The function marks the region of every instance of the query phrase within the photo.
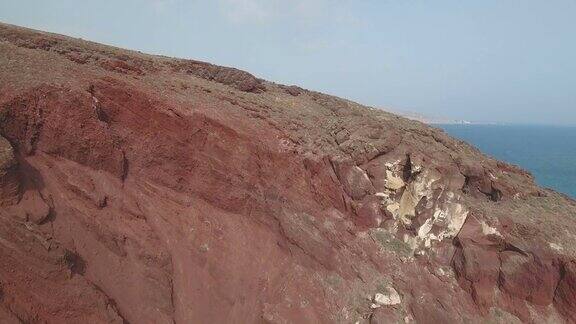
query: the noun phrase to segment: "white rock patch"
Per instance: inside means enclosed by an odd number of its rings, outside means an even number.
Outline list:
[[[372,305],[377,305],[377,307],[384,306],[396,305],[401,303],[401,299],[400,296],[396,290],[392,287],[387,287],[385,292],[381,293],[376,293],[373,299],[374,304]]]
[[[446,201],[443,208],[439,208],[434,211],[433,217],[429,218],[422,224],[418,230],[417,237],[418,240],[413,240],[411,243],[415,249],[422,241],[424,243],[424,247],[428,248],[432,246],[432,242],[437,241],[441,241],[448,238],[452,238],[456,236],[462,227],[468,215],[468,210],[462,205],[456,202]],[[435,233],[430,232],[435,225],[441,229],[439,232]]]
[[[400,200],[399,218],[406,224],[410,224],[412,219],[415,215],[415,208],[423,196],[431,196],[432,192],[432,184],[440,178],[431,174],[427,169],[417,176],[417,178],[407,186]]]
[[[418,219],[422,222],[415,235],[405,232],[402,239],[415,253],[424,254],[423,248],[431,248],[434,242],[439,242],[445,239],[454,238],[460,231],[470,211],[461,203],[461,198],[458,193],[446,191],[441,181],[441,175],[434,170],[413,166],[413,173],[415,177],[412,181],[405,183],[401,178],[396,176],[394,165],[386,165],[386,191],[375,194],[382,199],[381,206],[387,210],[395,221],[387,230],[392,234],[397,233],[398,228],[409,226],[413,223],[414,218],[426,215],[424,219]],[[500,235],[496,229],[483,223],[483,231],[496,235]],[[426,196],[425,205],[421,206],[423,210],[421,215],[416,208]],[[396,198],[395,192],[401,192],[401,196]]]
[[[481,221],[481,225],[483,234],[486,235],[495,235],[501,237],[502,237],[501,233],[495,228],[492,227],[487,224],[483,221]]]
[[[550,242],[549,245],[552,249],[559,251],[562,251],[563,249],[564,248],[560,245],[555,243]]]
[[[399,189],[405,186],[403,179],[391,171],[390,170],[386,170],[386,174],[385,185],[386,188],[394,191]]]
[[[447,221],[448,219],[448,223],[447,230],[443,234],[443,238],[451,238],[456,236],[459,232],[462,227],[463,226],[468,214],[468,210],[461,204],[457,203],[450,203],[445,210],[446,216]]]

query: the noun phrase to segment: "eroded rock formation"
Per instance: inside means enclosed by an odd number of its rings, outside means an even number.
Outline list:
[[[157,57],[7,25],[0,25],[0,280],[0,320],[10,322],[89,323],[200,323],[205,322],[336,323],[453,323],[574,322],[576,318],[576,202],[553,191],[537,188],[528,172],[482,155],[479,151],[431,127],[355,103],[292,86],[287,87],[260,80],[246,72],[199,62]]]

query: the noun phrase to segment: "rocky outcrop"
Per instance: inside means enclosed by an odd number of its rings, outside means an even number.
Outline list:
[[[197,77],[231,86],[241,91],[252,92],[256,92],[265,90],[263,83],[251,74],[250,73],[233,68],[223,67],[203,62],[190,60],[181,60],[170,63],[175,72],[183,72]]]
[[[33,89],[16,99],[6,102],[0,110],[3,121],[0,127],[0,132],[15,145],[20,152],[26,155],[30,155],[39,151],[69,159],[93,168],[107,171],[120,178],[124,176],[126,166],[123,152],[118,144],[118,140],[108,131],[109,125],[101,118],[89,92],[73,92],[69,89],[47,86],[42,86]]]
[[[518,247],[509,241],[514,239],[501,234],[499,229],[491,226],[475,217],[470,217],[457,238],[457,248],[453,261],[453,266],[463,287],[469,291],[481,309],[485,311],[498,305],[509,312],[515,314],[524,321],[529,321],[531,317],[528,305],[548,306],[553,304],[561,278],[565,273],[560,258],[549,251],[543,250],[541,246],[536,246],[532,249]],[[558,310],[562,309],[562,301]]]
[[[248,73],[199,62],[146,55],[64,37],[0,24],[0,237],[0,322],[181,323],[225,322],[316,323],[455,323],[574,322],[575,315],[576,201],[536,186],[528,172],[484,156],[476,149],[433,128],[339,98],[259,80]]]
[[[561,277],[556,289],[554,297],[554,301],[558,309],[566,318],[568,322],[572,322],[576,321],[576,310],[573,303],[576,298],[576,263],[573,261],[568,261],[563,264],[560,272]]]

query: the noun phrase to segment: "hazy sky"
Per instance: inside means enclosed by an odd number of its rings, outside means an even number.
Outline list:
[[[198,59],[247,70],[260,77],[276,82],[298,85],[348,98],[370,105],[465,120],[532,123],[576,124],[576,0],[484,0],[478,1],[378,0],[122,0],[75,1],[69,0],[0,0],[0,21],[70,35],[117,46],[166,55]]]

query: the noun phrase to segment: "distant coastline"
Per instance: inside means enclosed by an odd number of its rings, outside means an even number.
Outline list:
[[[484,153],[504,161],[518,165],[532,173],[539,184],[553,189],[576,199],[576,126],[525,125],[511,124],[433,124],[442,129],[450,135],[465,141],[477,147]]]
[[[383,108],[383,110],[442,129],[450,135],[465,141],[479,148],[482,152],[500,160],[515,164],[531,172],[534,176],[538,184],[555,190],[576,200],[576,125],[561,125],[531,124],[492,122],[478,122],[437,117],[432,117],[413,112]]]
[[[419,113],[408,111],[390,109],[386,108],[381,108],[384,110],[401,116],[409,119],[421,122],[426,124],[437,125],[467,125],[478,124],[472,121],[464,120],[458,120],[440,117],[432,117],[423,115]]]
[[[418,121],[426,124],[435,126],[450,125],[476,125],[483,126],[481,125],[490,126],[535,126],[558,127],[570,127],[568,128],[576,127],[576,124],[557,124],[535,123],[520,123],[506,122],[484,121],[477,121],[453,119],[447,118],[445,117],[429,116],[414,112],[387,108],[380,108],[383,110],[403,117],[412,120]]]

